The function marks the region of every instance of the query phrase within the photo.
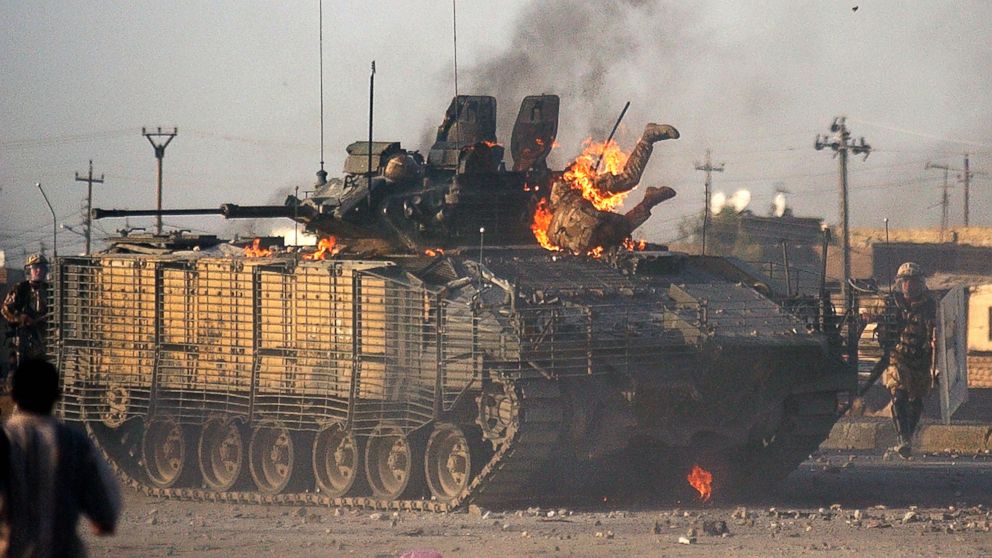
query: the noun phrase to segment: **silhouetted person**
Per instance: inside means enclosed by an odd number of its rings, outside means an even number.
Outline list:
[[[0,438],[0,529],[0,557],[66,557],[85,556],[85,547],[75,531],[80,513],[87,516],[95,533],[99,535],[111,535],[116,527],[121,505],[119,487],[109,469],[85,435],[60,423],[51,413],[55,403],[59,399],[58,372],[52,364],[40,359],[27,359],[20,364],[13,374],[12,396],[18,407],[3,427],[3,434]]]

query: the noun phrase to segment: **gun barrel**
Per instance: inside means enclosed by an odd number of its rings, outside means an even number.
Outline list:
[[[159,211],[155,210],[135,210],[107,209],[93,208],[91,214],[93,219],[128,217],[155,216],[160,215],[166,216],[187,215],[199,215],[222,214],[220,209],[201,208],[179,209],[172,209]]]
[[[260,206],[240,206],[236,204],[224,204],[219,208],[190,208],[154,210],[137,210],[107,209],[93,208],[91,214],[93,219],[129,217],[162,216],[222,215],[228,219],[255,218],[294,218],[294,207],[282,205]]]

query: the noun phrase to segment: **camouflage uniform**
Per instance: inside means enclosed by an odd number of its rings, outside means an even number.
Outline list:
[[[16,284],[7,294],[0,309],[0,313],[6,321],[9,328],[8,338],[12,345],[12,369],[23,359],[35,357],[43,357],[45,352],[44,341],[44,332],[47,320],[48,308],[48,283],[44,281],[35,281],[25,280]],[[47,260],[33,256],[28,259],[28,267],[34,265],[47,265]],[[40,262],[35,264],[31,261]]]
[[[900,266],[897,276],[899,291],[886,299],[886,314],[895,318],[891,324],[880,324],[879,338],[889,338],[893,343],[890,352],[890,363],[883,373],[882,381],[890,393],[892,418],[899,441],[894,450],[904,457],[911,456],[911,440],[919,424],[923,408],[923,400],[932,388],[933,341],[937,315],[937,302],[926,289],[921,268],[916,263],[908,262]],[[913,279],[920,281],[920,292],[911,298],[903,292],[903,282]]]
[[[676,192],[669,188],[648,188],[643,201],[625,215],[596,209],[591,202],[582,197],[582,193],[561,179],[553,184],[549,202],[552,217],[548,232],[548,236],[551,242],[574,253],[583,254],[597,247],[607,248],[618,245],[649,218],[651,207],[674,196]],[[653,150],[653,142],[679,138],[679,133],[675,128],[665,125],[649,124],[626,162],[622,173],[615,175],[609,173],[598,175],[594,180],[594,188],[605,194],[616,194],[629,191],[637,186]]]

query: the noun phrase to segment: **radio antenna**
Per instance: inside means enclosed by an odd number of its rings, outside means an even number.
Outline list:
[[[322,33],[323,29],[322,20],[322,0],[318,0],[319,12],[319,96],[320,118],[320,171],[317,173],[321,183],[326,182],[326,173],[324,169],[324,106],[323,83],[323,46]]]
[[[459,94],[458,81],[457,39],[457,17],[456,0],[452,0],[452,11],[453,17],[452,21],[453,29],[453,49],[454,85],[455,105],[456,103],[454,129],[455,141],[460,141],[459,119],[461,108],[458,99]]]

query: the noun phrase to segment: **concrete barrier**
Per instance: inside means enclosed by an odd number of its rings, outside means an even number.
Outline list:
[[[924,423],[914,439],[914,452],[937,453],[951,452],[967,454],[976,454],[992,451],[992,424],[930,424]],[[828,438],[820,445],[821,449],[830,450],[845,450],[882,451],[896,444],[896,437],[890,418],[859,418],[857,419],[843,419],[835,424]]]

